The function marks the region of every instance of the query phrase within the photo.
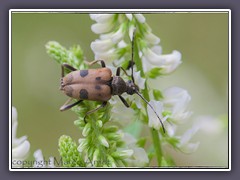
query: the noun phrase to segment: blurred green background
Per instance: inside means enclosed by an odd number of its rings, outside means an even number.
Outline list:
[[[46,159],[50,156],[58,157],[58,138],[64,134],[69,135],[77,141],[80,136],[79,130],[72,124],[76,117],[72,111],[60,112],[59,107],[68,99],[59,91],[60,81],[60,65],[51,59],[46,52],[45,45],[48,41],[57,41],[64,46],[68,48],[75,44],[79,44],[82,48],[87,59],[94,60],[94,55],[90,48],[90,43],[99,37],[91,31],[91,25],[95,22],[90,19],[88,14],[58,13],[12,13],[12,105],[17,108],[19,125],[17,136],[27,135],[31,145],[31,153],[29,158],[33,159],[32,154],[36,149],[41,149]],[[192,98],[189,108],[194,113],[189,122],[188,127],[192,125],[196,118],[203,115],[211,116],[227,124],[228,106],[228,13],[160,13],[158,14],[145,14],[146,19],[155,34],[160,37],[163,53],[170,53],[174,50],[179,50],[182,54],[182,64],[172,75],[157,79],[151,86],[162,90],[168,87],[177,86],[187,89]],[[173,155],[177,165],[182,166],[228,166],[228,140],[227,127],[223,127],[216,132],[199,131],[192,141],[200,141],[200,145],[198,149],[195,153],[189,155],[178,152],[169,148],[168,151]]]

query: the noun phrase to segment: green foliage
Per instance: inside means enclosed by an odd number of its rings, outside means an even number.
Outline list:
[[[83,52],[80,46],[78,45],[76,45],[72,47],[68,50],[64,47],[59,44],[59,43],[55,41],[51,41],[46,44],[47,53],[50,55],[51,59],[52,58],[56,61],[61,64],[66,63],[67,63],[78,69],[79,67],[80,69],[80,64],[82,64],[83,58]]]
[[[119,128],[116,126],[107,126],[108,121],[111,119],[111,112],[112,106],[108,103],[104,108],[100,109],[96,112],[89,115],[85,118],[86,123],[84,122],[84,118],[87,112],[96,108],[102,104],[100,102],[88,101],[82,101],[79,105],[72,108],[73,112],[77,113],[78,119],[73,122],[81,131],[83,138],[79,140],[79,146],[76,145],[71,138],[63,135],[59,140],[59,151],[62,158],[64,162],[70,162],[62,164],[65,167],[77,167],[75,166],[83,167],[87,166],[102,167],[107,167],[124,166],[125,164],[124,160],[131,155],[131,150],[127,151],[120,151],[119,148],[123,148],[125,143],[122,140],[122,133],[119,132]],[[46,46],[48,54],[57,62],[60,64],[64,63],[68,63],[70,65],[79,69],[88,68],[88,66],[83,60],[83,52],[79,46],[74,46],[68,50],[56,42],[49,42]],[[83,162],[82,158],[83,157],[88,160]]]
[[[62,135],[59,139],[59,152],[62,159],[61,160],[61,165],[64,167],[85,167],[86,165],[83,159],[77,149],[78,146],[77,145],[69,136]]]
[[[163,96],[160,90],[156,89],[153,89],[153,95],[155,100],[159,100],[163,99]]]
[[[161,75],[161,69],[162,68],[157,67],[153,68],[149,71],[146,73],[146,77],[153,79],[154,79]]]
[[[101,106],[101,102],[83,101],[79,105],[72,108],[73,112],[78,116],[74,123],[81,132],[83,138],[79,138],[79,145],[76,152],[76,145],[69,139],[70,143],[59,143],[60,154],[63,159],[69,159],[69,155],[66,150],[68,145],[75,148],[74,153],[79,153],[78,156],[71,156],[72,160],[79,160],[79,157],[84,157],[85,161],[82,166],[91,167],[122,167],[134,165],[135,166],[145,166],[152,163],[148,161],[155,157],[159,167],[172,165],[173,163],[165,157],[162,147],[164,141],[176,148],[179,146],[179,138],[175,137],[169,137],[167,133],[165,135],[163,129],[158,126],[162,125],[156,120],[157,116],[151,117],[153,113],[149,111],[147,103],[141,104],[133,101],[131,104],[135,116],[132,122],[128,126],[124,128],[125,133],[116,125],[109,125],[109,121],[112,120],[112,107],[109,103],[104,107],[95,112],[85,116],[90,111],[97,107]],[[152,89],[148,85],[148,79],[154,79],[174,70],[180,64],[181,54],[175,50],[173,55],[161,56],[161,53],[155,53],[151,48],[159,46],[160,38],[151,33],[151,29],[145,21],[144,15],[138,14],[116,14],[111,17],[111,15],[105,15],[98,14],[90,17],[98,22],[91,27],[95,33],[100,34],[100,39],[92,42],[91,46],[96,56],[108,57],[112,60],[115,60],[111,63],[115,66],[121,66],[128,71],[132,56],[133,54],[134,67],[134,71],[140,72],[140,78],[139,73],[133,74],[139,87],[139,92],[145,101],[150,101],[150,94]],[[73,46],[68,50],[56,42],[49,42],[46,46],[48,54],[56,61],[61,64],[66,63],[78,69],[89,69],[88,65],[83,60],[83,52],[80,46]],[[144,148],[147,143],[147,137],[140,137],[144,124],[148,124],[152,140],[152,145],[148,152],[148,159]],[[162,104],[156,101],[163,101],[163,95],[161,91],[157,89],[153,89],[152,94],[155,100],[150,102],[157,105]],[[173,112],[167,111],[162,107],[163,111],[161,117],[169,116]],[[142,60],[143,56],[151,67],[143,68],[147,63]],[[77,165],[69,163],[68,167]],[[125,98],[129,102],[131,97]],[[130,139],[123,139],[126,135]],[[101,28],[104,24],[106,29]]]

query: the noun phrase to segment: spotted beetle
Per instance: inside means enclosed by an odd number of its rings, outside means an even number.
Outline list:
[[[127,76],[129,76],[127,73],[122,67],[118,67],[116,71],[116,76],[112,76],[112,71],[106,67],[104,60],[96,60],[88,64],[90,66],[100,61],[102,68],[92,69],[78,70],[71,66],[66,63],[62,64],[61,85],[60,90],[64,92],[68,96],[70,97],[59,110],[62,111],[69,109],[78,104],[84,100],[98,101],[103,103],[100,106],[94,109],[87,112],[84,118],[84,122],[86,117],[86,116],[106,106],[108,101],[114,95],[118,95],[120,99],[126,107],[130,107],[126,100],[121,96],[125,92],[130,95],[136,94],[142,98],[149,106],[153,110],[160,122],[162,126],[164,133],[165,131],[164,126],[160,118],[152,106],[140,93],[138,87],[135,83],[133,73],[133,67],[134,63],[133,59],[134,51],[134,41],[135,31],[134,33],[132,43],[132,58],[130,62],[131,74],[131,79],[126,82],[120,77],[120,73],[121,69]],[[70,73],[65,76],[64,73],[64,67],[71,71]],[[76,99],[79,100],[72,104],[68,104],[71,99]]]

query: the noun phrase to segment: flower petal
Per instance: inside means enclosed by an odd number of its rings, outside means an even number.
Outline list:
[[[21,144],[26,140],[27,140],[27,136],[23,136],[19,138],[14,137],[16,138],[14,138],[12,134],[12,146],[13,148]]]
[[[165,56],[163,55],[159,55],[154,52],[149,48],[144,48],[143,51],[143,55],[147,61],[148,61],[153,65],[157,66],[161,66],[164,65],[167,57],[165,54]]]
[[[129,167],[142,167],[146,166],[149,162],[149,161],[146,151],[142,148],[136,147],[131,148],[134,150],[132,151],[134,151],[132,156],[134,157],[125,160],[128,164]]]
[[[195,126],[193,126],[193,127],[185,132],[181,137],[180,142],[182,145],[187,144],[190,140],[196,133],[199,129],[199,127]]]
[[[114,44],[115,44],[122,40],[124,36],[124,24],[122,24],[118,30],[114,33],[111,35],[111,39]]]
[[[127,18],[131,21],[132,21],[133,15],[131,14],[125,14]]]
[[[181,53],[177,51],[172,51],[174,52],[170,55],[165,55],[166,59],[165,64],[161,66],[162,70],[161,71],[162,74],[168,74],[172,72],[182,63],[181,58]],[[164,56],[163,54],[162,56]]]
[[[140,71],[136,72],[134,70],[133,74],[135,81],[135,82],[138,86],[140,89],[144,89],[145,85],[145,83],[146,79],[142,78],[140,74]]]
[[[17,122],[17,112],[16,108],[12,106],[12,122]]]
[[[141,23],[145,23],[145,17],[141,14],[134,14],[135,18]]]
[[[157,36],[150,32],[146,32],[144,36],[145,40],[149,43],[155,45],[160,43],[160,38],[157,37]]]
[[[127,146],[135,144],[137,142],[135,138],[130,134],[128,133],[124,133],[123,136],[122,140],[126,143]]]
[[[135,26],[134,25],[130,25],[129,30],[129,35],[131,42],[133,39],[133,35],[135,28]]]
[[[94,20],[99,23],[104,23],[110,21],[114,18],[114,14],[90,14],[90,18],[93,20]]]
[[[105,52],[99,52],[101,53],[95,52],[95,59],[104,59],[104,61],[112,61],[116,59],[117,58],[117,54],[115,52],[115,48],[113,48]]]
[[[191,97],[186,90],[183,89],[178,87],[173,87],[166,89],[163,93],[164,99],[163,101],[165,109],[167,109],[171,111],[172,112],[171,119],[175,120],[176,123],[184,122],[182,121],[185,120],[192,114],[192,112],[186,111],[186,109],[191,99]]]
[[[113,27],[113,23],[109,22],[105,23],[96,23],[91,26],[91,29],[94,33],[99,34],[106,33],[110,31]]]
[[[161,126],[160,120],[158,118],[154,112],[149,105],[148,107],[147,105],[148,118],[149,116],[148,126],[153,128],[157,130],[159,130]],[[155,110],[158,115],[161,119],[162,123],[163,122],[165,121],[167,117],[164,117],[163,119],[162,115],[163,107],[163,103],[159,101],[151,100],[149,103]]]
[[[112,48],[114,45],[110,39],[100,40],[99,39],[95,40],[95,41],[91,43],[91,49],[96,53],[104,53]]]
[[[26,155],[28,154],[30,149],[30,145],[29,141],[25,140],[25,141],[16,147],[12,149],[12,158],[15,159],[25,159]]]

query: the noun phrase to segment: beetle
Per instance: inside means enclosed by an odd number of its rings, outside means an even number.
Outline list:
[[[60,90],[65,94],[71,98],[65,102],[63,106],[61,106],[60,111],[63,111],[69,109],[85,100],[96,101],[103,102],[100,106],[94,109],[87,112],[84,118],[84,122],[86,116],[106,106],[108,101],[112,96],[117,95],[126,107],[130,107],[126,100],[122,96],[123,93],[126,93],[130,95],[136,94],[142,98],[150,107],[154,112],[159,120],[162,126],[164,133],[165,131],[164,126],[160,118],[152,106],[139,92],[139,87],[135,83],[133,75],[133,67],[134,63],[133,59],[134,51],[134,37],[133,35],[132,44],[132,56],[130,68],[131,68],[131,79],[125,82],[120,75],[121,70],[128,76],[127,72],[121,67],[118,67],[116,71],[116,75],[114,76],[109,68],[107,68],[103,60],[95,60],[88,64],[90,66],[96,63],[100,62],[102,67],[97,69],[89,69],[79,70],[67,64],[66,63],[62,64],[61,85]],[[64,68],[68,68],[71,72],[64,76]],[[72,104],[68,104],[71,99],[75,99],[79,100]]]

